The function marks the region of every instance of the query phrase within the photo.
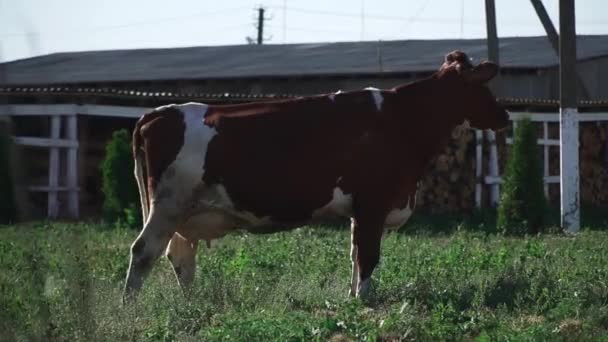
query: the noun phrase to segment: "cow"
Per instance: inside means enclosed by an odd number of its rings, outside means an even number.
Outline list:
[[[445,146],[452,130],[463,122],[479,129],[502,129],[508,125],[508,114],[495,99],[487,84],[498,72],[497,64],[485,61],[475,66],[464,52],[454,51],[445,55],[442,65],[430,77],[384,90],[369,88],[361,90],[251,103],[220,105],[193,103],[165,105],[143,115],[135,125],[132,143],[135,166],[134,171],[140,193],[144,227],[131,246],[130,262],[123,295],[125,301],[135,296],[153,264],[165,251],[179,283],[184,290],[189,288],[195,272],[195,258],[198,242],[203,240],[209,243],[237,230],[261,234],[293,229],[317,219],[335,216],[350,218],[352,275],[349,296],[365,297],[369,291],[371,274],[379,262],[382,236],[386,228],[399,228],[409,219],[415,206],[418,184],[427,165]]]

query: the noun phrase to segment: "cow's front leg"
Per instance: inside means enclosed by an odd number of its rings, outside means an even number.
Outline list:
[[[141,287],[145,278],[151,269],[154,263],[163,252],[166,247],[169,240],[172,236],[175,228],[175,223],[170,220],[167,214],[160,210],[156,210],[152,207],[149,218],[140,234],[131,246],[131,253],[130,262],[123,294],[123,303],[135,296]]]
[[[171,262],[178,281],[185,294],[188,293],[194,278],[196,266],[196,253],[198,242],[198,240],[188,240],[178,233],[175,232],[168,245],[166,255]]]
[[[357,262],[357,250],[355,242],[354,234],[355,228],[355,220],[351,218],[351,248],[350,252],[351,264],[351,286],[349,292],[349,297],[354,297],[357,292],[358,280],[358,276],[359,270]]]
[[[355,296],[362,298],[367,297],[371,284],[371,276],[380,259],[380,252],[383,229],[383,220],[364,216],[362,217],[355,217],[353,225],[353,236],[354,242],[352,247],[356,256],[356,266],[353,266],[353,271],[356,270],[357,282]],[[353,273],[353,278],[356,275]]]

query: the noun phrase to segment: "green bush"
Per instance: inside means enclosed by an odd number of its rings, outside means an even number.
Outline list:
[[[14,181],[11,164],[11,154],[12,142],[10,136],[10,129],[7,121],[0,121],[0,202],[0,224],[7,224],[15,221],[17,217],[17,208],[14,187]]]
[[[133,171],[134,164],[133,160],[130,135],[127,130],[122,129],[113,133],[112,138],[107,145],[105,157],[101,165],[102,177],[102,191],[104,196],[103,207],[104,217],[107,221],[121,223],[136,228],[141,225],[141,210],[137,186]]]
[[[528,118],[520,119],[514,134],[513,145],[506,166],[502,193],[498,209],[497,226],[503,233],[511,235],[533,234],[541,231],[545,222],[546,200],[544,195],[542,170],[540,159],[540,152],[537,143],[537,135],[534,125]]]

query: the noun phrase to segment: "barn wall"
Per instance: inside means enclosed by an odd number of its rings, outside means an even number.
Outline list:
[[[608,99],[608,58],[599,58],[579,63],[578,71],[582,78],[590,94],[590,98],[595,100],[604,99]]]

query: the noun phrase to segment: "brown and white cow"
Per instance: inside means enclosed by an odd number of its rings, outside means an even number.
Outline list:
[[[487,61],[473,67],[464,53],[456,50],[446,56],[443,65],[431,77],[387,90],[372,89],[249,104],[217,105],[190,103],[160,107],[140,118],[133,133],[133,153],[145,224],[131,248],[131,258],[125,288],[125,299],[136,292],[155,261],[165,249],[181,285],[186,288],[193,281],[197,241],[217,239],[239,228],[254,233],[268,233],[295,228],[317,218],[335,215],[351,218],[351,248],[352,274],[350,295],[362,296],[368,289],[372,273],[379,261],[382,235],[385,227],[399,227],[408,220],[414,207],[417,185],[428,162],[443,148],[454,127],[467,121],[474,127],[482,129],[500,129],[508,124],[508,116],[485,84],[497,74],[498,66]]]

